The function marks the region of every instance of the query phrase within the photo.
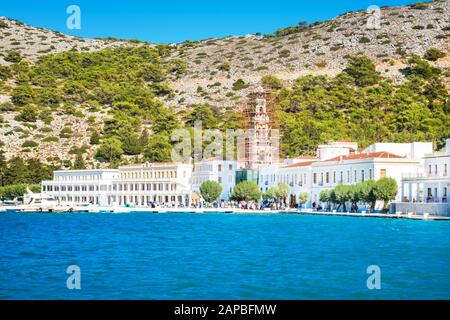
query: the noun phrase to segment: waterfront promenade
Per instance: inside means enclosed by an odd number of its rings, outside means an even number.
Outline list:
[[[43,210],[43,212],[64,213],[78,212],[93,213],[131,213],[152,213],[156,214],[169,213],[188,213],[200,214],[215,213],[238,214],[287,214],[308,215],[331,216],[370,218],[405,219],[420,220],[450,220],[450,217],[424,214],[401,213],[389,214],[391,213],[339,212],[319,211],[296,209],[274,210],[255,210],[235,208],[143,208],[121,207],[82,206],[78,207],[65,207],[61,206],[48,210]],[[17,212],[24,213],[37,211],[33,210],[28,210],[22,206],[12,206],[10,207],[0,207],[0,213],[5,212]]]

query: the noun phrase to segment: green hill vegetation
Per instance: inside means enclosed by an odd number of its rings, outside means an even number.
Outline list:
[[[0,67],[0,93],[11,95],[11,101],[0,105],[1,112],[17,111],[16,120],[31,126],[38,120],[50,125],[55,114],[70,114],[80,118],[86,117],[86,111],[107,115],[102,123],[97,123],[95,118],[88,120],[92,123],[90,143],[97,148],[96,159],[113,167],[125,161],[170,161],[171,140],[170,135],[175,128],[191,127],[196,120],[203,120],[203,128],[217,128],[223,131],[238,127],[242,116],[234,109],[204,104],[194,105],[185,110],[177,112],[165,106],[160,97],[175,94],[166,82],[170,79],[175,79],[187,71],[184,60],[169,58],[171,47],[162,45],[155,47],[148,46],[107,49],[95,52],[83,52],[73,51],[43,56],[33,65],[19,57],[9,66]],[[375,142],[389,141],[400,142],[432,140],[439,149],[450,135],[450,95],[443,82],[444,71],[432,66],[424,57],[412,56],[408,62],[409,66],[402,71],[407,78],[403,84],[394,84],[380,76],[371,60],[365,56],[349,57],[347,68],[334,78],[323,76],[306,76],[297,79],[292,86],[287,86],[274,76],[263,77],[262,82],[273,89],[282,136],[281,147],[282,156],[296,156],[306,154],[313,154],[318,144],[338,139],[350,139],[356,141],[363,147]],[[60,163],[59,167],[73,167],[82,168],[85,164],[82,155],[88,148],[81,148],[73,151],[77,156],[77,163]],[[68,139],[73,133],[70,127],[64,127],[59,134],[52,133],[52,139]],[[442,53],[433,50],[424,55],[428,60],[434,61],[443,57]],[[35,183],[36,179],[8,179],[8,183]],[[24,149],[40,148],[37,142],[30,140],[23,144]],[[7,172],[8,163],[3,161],[1,172]],[[243,81],[235,84],[236,90],[246,85]],[[7,85],[6,80],[13,80],[14,86]]]
[[[350,59],[347,68],[335,78],[323,76],[308,76],[297,79],[292,87],[279,90],[276,95],[276,102],[280,113],[282,138],[281,148],[284,156],[296,156],[302,154],[314,154],[318,144],[339,139],[350,139],[357,142],[364,147],[376,142],[388,142],[433,141],[438,149],[443,148],[446,138],[450,137],[450,95],[443,82],[443,71],[433,67],[425,60],[417,56],[413,56],[408,60],[409,66],[403,70],[407,79],[403,84],[395,85],[383,78],[376,72],[374,64],[367,57],[355,57]]]

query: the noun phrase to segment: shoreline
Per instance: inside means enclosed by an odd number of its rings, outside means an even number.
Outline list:
[[[316,211],[296,209],[278,210],[253,210],[233,208],[138,208],[116,207],[105,207],[83,206],[66,207],[38,208],[32,208],[25,206],[6,206],[0,208],[0,213],[89,213],[153,213],[157,214],[166,213],[191,213],[202,214],[215,213],[238,214],[289,214],[304,215],[327,216],[339,216],[344,217],[367,218],[404,219],[417,220],[450,221],[450,217],[424,214],[419,215],[410,213],[397,213],[393,214],[387,213],[367,213],[335,212]]]

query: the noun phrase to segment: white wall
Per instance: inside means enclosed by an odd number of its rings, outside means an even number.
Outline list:
[[[239,165],[237,161],[215,160],[204,160],[206,161],[197,162],[193,173],[191,181],[193,191],[199,192],[201,184],[206,181],[214,181],[220,183],[222,186],[222,193],[219,198],[219,200],[229,200],[230,194],[235,185],[235,174],[237,169],[239,169]],[[219,166],[221,166],[221,171],[219,171]]]
[[[388,152],[393,154],[411,159],[417,160],[421,160],[425,155],[433,153],[433,146],[432,142],[414,142],[412,143],[376,143],[368,147],[363,151],[364,153],[383,152]]]

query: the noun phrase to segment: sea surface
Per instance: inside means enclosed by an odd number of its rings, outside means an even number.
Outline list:
[[[450,222],[298,215],[252,214],[224,214],[220,213],[202,214],[171,213],[165,214],[141,213],[116,214],[58,213],[0,213],[0,299],[431,299],[450,299]],[[80,289],[68,290],[67,285],[67,268],[73,265],[80,267]],[[379,266],[381,289],[368,290],[368,266]]]

